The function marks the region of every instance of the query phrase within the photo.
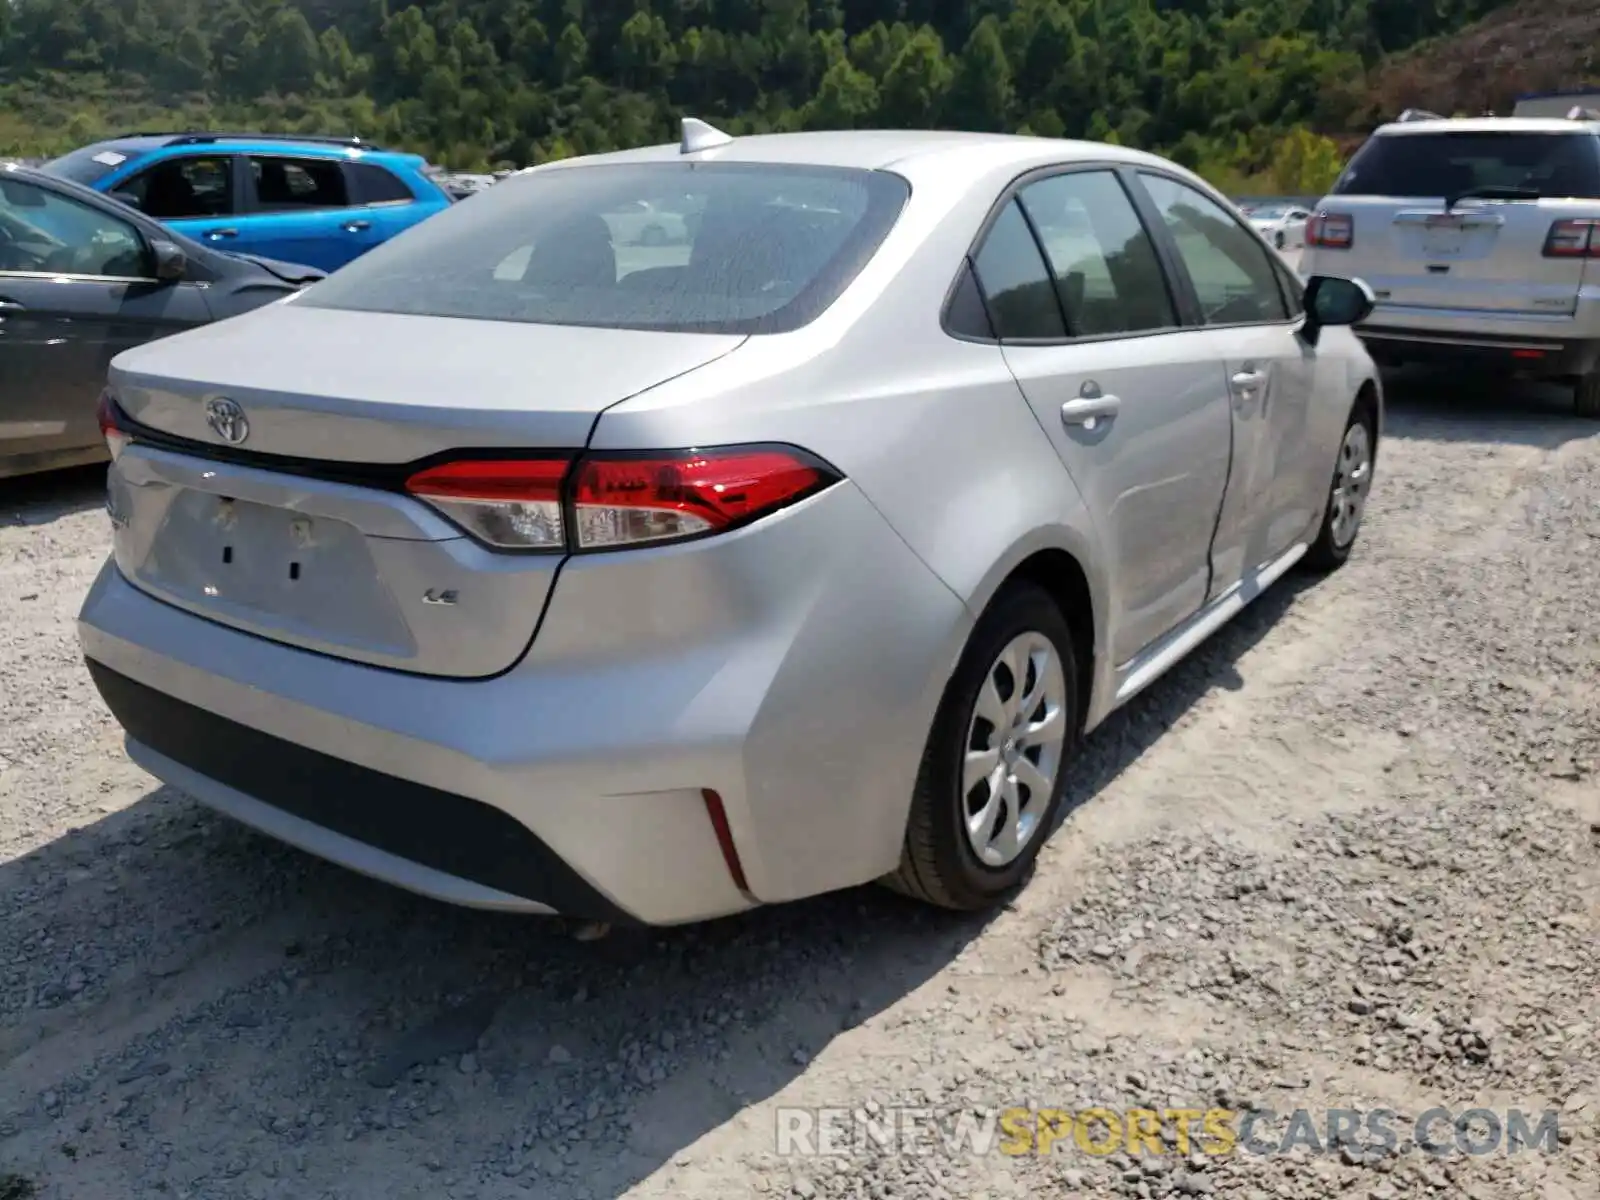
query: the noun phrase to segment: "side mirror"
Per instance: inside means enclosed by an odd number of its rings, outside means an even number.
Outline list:
[[[1357,325],[1368,318],[1376,308],[1376,297],[1371,288],[1362,280],[1328,276],[1315,276],[1309,282],[1303,295],[1307,315],[1304,333],[1310,343],[1315,344],[1322,328]]]
[[[183,250],[170,241],[159,240],[151,242],[151,250],[154,263],[155,278],[162,281],[175,282],[183,279],[187,271],[187,260]]]

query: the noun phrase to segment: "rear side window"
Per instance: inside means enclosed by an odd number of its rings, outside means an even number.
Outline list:
[[[1049,270],[1017,200],[1010,201],[996,219],[974,261],[977,277],[988,303],[996,335],[1002,339],[1060,339],[1067,336],[1062,313]]]
[[[1071,337],[1091,337],[1173,328],[1178,322],[1153,243],[1128,196],[1114,174],[1108,171],[1087,171],[1054,176],[1024,187],[1019,197],[1039,237],[1055,277]]]
[[[291,211],[299,209],[322,209],[347,207],[349,200],[342,165],[338,160],[296,159],[273,156],[252,156],[249,162],[255,185],[256,209],[263,211]]]
[[[1588,132],[1538,133],[1508,132],[1449,132],[1394,134],[1373,137],[1358,151],[1334,185],[1333,194],[1433,198],[1453,197],[1481,188],[1514,188],[1528,191],[1540,197],[1600,199],[1600,139]]]
[[[608,328],[734,333],[782,332],[803,326],[822,312],[859,273],[896,220],[910,192],[900,176],[868,170],[743,163],[637,163],[565,167],[507,180],[374,249],[306,292],[298,303],[324,308]]]
[[[412,201],[415,197],[406,184],[388,170],[369,163],[347,163],[346,167],[353,191],[352,203],[363,205],[403,203]]]

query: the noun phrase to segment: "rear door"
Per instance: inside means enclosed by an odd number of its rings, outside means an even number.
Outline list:
[[[1580,127],[1569,133],[1477,129],[1394,131],[1375,136],[1357,154],[1320,209],[1333,223],[1332,236],[1312,236],[1315,271],[1365,278],[1385,308],[1441,308],[1511,315],[1563,315],[1575,312],[1584,269],[1582,259],[1547,256],[1546,243],[1555,221],[1592,216],[1600,199],[1600,139]],[[1524,190],[1528,199],[1477,199],[1463,193],[1495,188]]]
[[[973,261],[1009,366],[1092,514],[1108,557],[1116,663],[1123,665],[1200,608],[1209,590],[1211,540],[1229,474],[1230,424],[1222,338],[1207,329],[1184,329],[1154,245],[1117,173],[1111,167],[1062,171],[1027,183],[999,214]]]
[[[350,223],[366,223],[358,239],[362,252],[391,238],[446,204],[443,200],[431,205],[421,203],[404,179],[379,164],[362,162],[347,162],[344,167],[351,202]]]
[[[376,243],[371,221],[364,212],[351,206],[350,186],[340,159],[264,153],[242,156],[245,203],[237,240],[229,249],[333,271]]]
[[[1140,171],[1137,176],[1172,244],[1198,306],[1200,319],[1222,342],[1232,412],[1233,464],[1227,499],[1216,528],[1214,596],[1284,553],[1315,516],[1300,481],[1304,478],[1316,377],[1315,352],[1303,339],[1269,251],[1252,232],[1221,205],[1184,181],[1158,171]]]
[[[95,411],[111,358],[125,348],[208,320],[209,313],[201,287],[153,280],[148,248],[136,227],[105,212],[27,181],[7,179],[0,187],[0,225],[6,236],[0,255],[0,455],[45,454],[96,446],[101,442]]]

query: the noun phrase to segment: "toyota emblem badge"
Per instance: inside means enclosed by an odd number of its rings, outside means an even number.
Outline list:
[[[241,406],[231,399],[216,396],[205,403],[205,412],[207,421],[211,429],[225,442],[235,445],[243,444],[249,436],[250,428],[248,420]]]

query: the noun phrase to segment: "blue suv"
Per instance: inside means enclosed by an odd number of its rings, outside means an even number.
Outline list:
[[[79,149],[45,164],[43,170],[104,192],[200,242],[224,250],[313,266],[329,272],[449,205],[453,198],[425,173],[423,157],[374,147],[360,139],[251,134],[145,132],[128,134]]]

